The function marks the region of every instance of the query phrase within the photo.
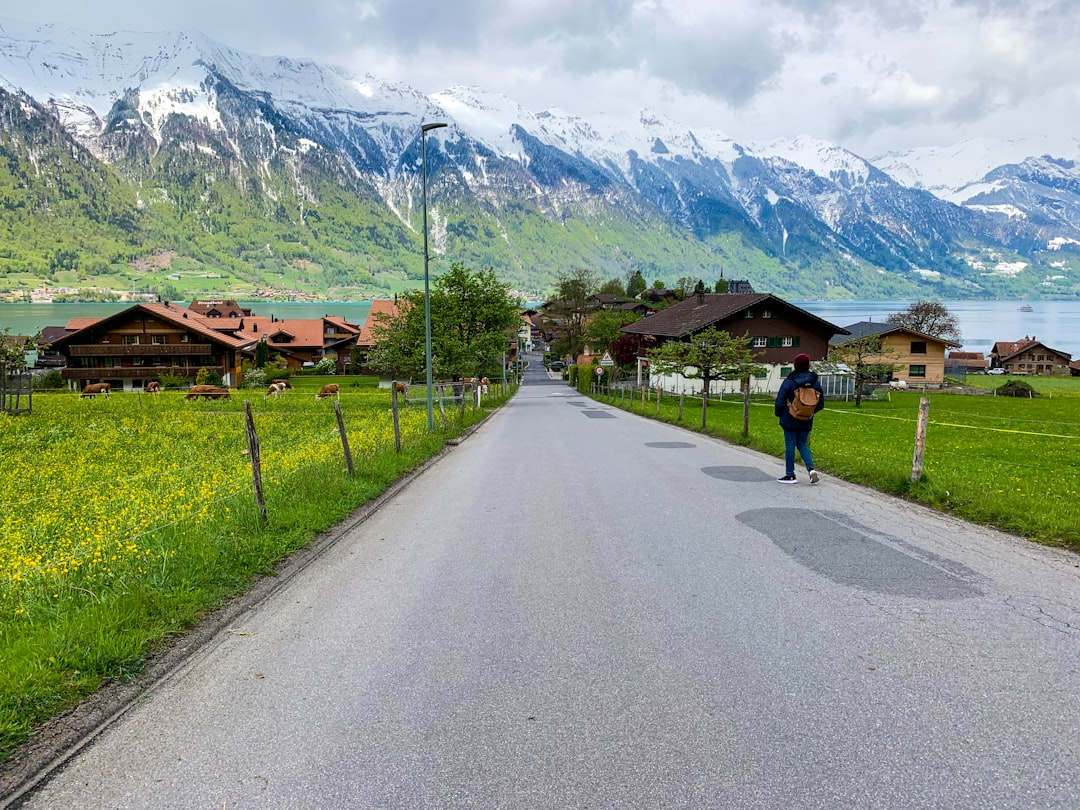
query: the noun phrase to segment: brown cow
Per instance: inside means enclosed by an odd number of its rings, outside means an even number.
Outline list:
[[[80,398],[92,397],[99,394],[104,394],[105,398],[109,398],[111,389],[111,384],[107,383],[97,383],[87,385],[83,388],[80,394]]]
[[[339,384],[335,383],[323,385],[322,387],[315,397],[317,400],[322,398],[333,397],[339,400]]]
[[[286,387],[284,383],[275,381],[270,384],[264,396],[264,400],[272,396],[275,397],[279,396],[284,393]]]
[[[201,397],[208,400],[213,399],[231,399],[231,391],[227,388],[209,385],[194,385],[189,388],[184,400],[193,400]]]
[[[290,381],[287,379],[273,379],[270,384],[280,384],[284,387],[282,388],[291,390],[292,388]]]
[[[146,383],[145,392],[151,394],[157,394],[161,392],[161,386],[160,382],[156,381],[150,381]]]

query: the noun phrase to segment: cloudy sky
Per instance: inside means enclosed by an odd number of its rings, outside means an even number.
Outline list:
[[[737,140],[756,141],[806,134],[835,141],[868,158],[890,149],[952,144],[969,137],[1022,138],[1052,135],[1076,153],[1080,124],[1080,7],[1078,0],[290,0],[175,0],[163,3],[125,0],[36,0],[16,13],[25,22],[60,23],[95,31],[198,30],[231,47],[260,54],[310,58],[405,82],[428,94],[459,83],[502,92],[536,113],[550,106],[587,117],[598,112],[629,115],[649,106],[693,127],[715,127]]]

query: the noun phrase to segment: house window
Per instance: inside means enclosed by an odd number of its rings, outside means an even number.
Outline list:
[[[165,335],[151,335],[151,345],[163,345],[167,343],[167,339]]]
[[[763,310],[761,314],[762,318],[765,319],[771,319],[773,316],[771,310]]]
[[[924,341],[912,341],[910,345],[910,354],[927,354],[927,343]]]
[[[794,367],[788,366],[781,366],[780,371],[781,378],[785,378],[792,373]]]
[[[144,365],[144,357],[131,357],[131,366],[140,366]]]
[[[787,336],[781,338],[781,347],[791,347],[794,345],[794,341],[793,337]]]
[[[761,336],[756,336],[752,338],[751,344],[751,348],[766,348],[768,344],[768,340],[767,337]]]
[[[745,313],[745,318],[748,319],[753,319],[754,317],[754,312],[751,310],[747,310]]]
[[[140,341],[138,335],[121,335],[121,345],[138,345]]]
[[[909,365],[909,378],[926,378],[926,365]]]

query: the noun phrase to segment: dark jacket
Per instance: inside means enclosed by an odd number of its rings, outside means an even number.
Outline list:
[[[824,398],[823,391],[816,373],[812,371],[793,371],[784,379],[776,398],[774,408],[775,415],[779,418],[779,425],[786,430],[811,430],[813,420],[798,420],[791,416],[788,409],[788,405],[794,397],[794,389],[810,382],[813,388],[821,394],[815,413],[824,408]]]

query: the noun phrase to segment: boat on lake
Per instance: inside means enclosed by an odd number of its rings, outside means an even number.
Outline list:
[[[1032,312],[1034,311],[1032,306],[1026,304],[1018,307],[1018,311],[1025,312]]]

